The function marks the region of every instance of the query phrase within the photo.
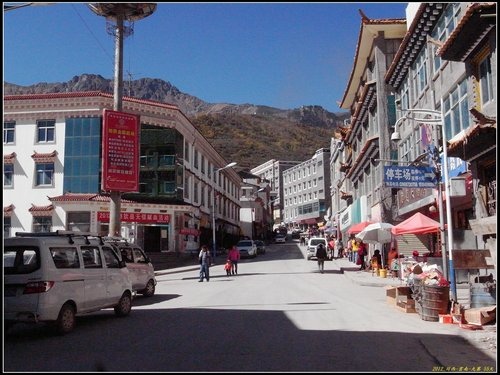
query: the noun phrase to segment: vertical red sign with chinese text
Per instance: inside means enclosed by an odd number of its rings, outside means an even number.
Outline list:
[[[102,189],[106,191],[135,192],[139,191],[139,149],[140,145],[139,140],[139,131],[140,127],[139,116],[105,109],[103,116],[103,148]]]

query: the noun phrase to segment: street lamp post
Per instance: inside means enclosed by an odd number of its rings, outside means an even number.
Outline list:
[[[213,196],[212,217],[212,230],[213,250],[213,262],[215,262],[216,254],[216,185],[214,185],[213,192]],[[214,174],[219,172],[222,170],[233,167],[237,164],[236,162],[232,162],[221,168],[214,170]],[[217,176],[216,180],[218,184],[219,182],[219,178]]]
[[[431,118],[417,118],[407,115],[402,118],[421,122],[434,124],[441,127],[443,154],[443,167],[438,169],[443,176],[445,188],[446,200],[447,244],[448,242],[448,281],[449,279],[453,299],[457,301],[456,284],[454,271],[452,250],[453,246],[453,238],[452,217],[450,199],[449,173],[448,168],[447,146],[446,133],[442,114],[440,111],[428,109],[402,109],[406,112],[434,116]],[[440,215],[440,220],[441,234],[444,235],[444,221],[443,204],[441,183],[438,180],[438,200]],[[446,262],[445,260],[446,248],[442,237],[441,239],[442,243],[443,260],[444,258],[443,267],[444,271],[446,275]],[[396,137],[393,133],[392,140],[396,139]],[[441,108],[443,108],[443,104],[441,99]],[[439,167],[438,163],[435,167]],[[437,139],[436,141],[436,148],[437,146]]]

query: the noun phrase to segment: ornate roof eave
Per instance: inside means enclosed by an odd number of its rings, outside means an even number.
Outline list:
[[[402,83],[408,72],[409,68],[425,45],[427,40],[427,36],[432,31],[444,10],[446,3],[421,3],[421,4],[399,48],[390,66],[386,73],[385,78],[386,83],[392,86],[397,90]]]
[[[466,161],[469,161],[484,153],[496,148],[496,119],[490,118],[481,113],[473,108],[470,112],[476,124],[462,131],[447,142],[447,152],[449,157],[458,157]]]
[[[367,110],[371,109],[374,103],[374,99],[376,98],[376,80],[372,80],[367,82],[363,86],[362,93],[351,122],[351,130],[346,138],[351,138],[358,128],[364,121],[367,115]]]
[[[402,35],[406,27],[406,19],[390,19],[374,20],[370,19],[360,12],[362,17],[353,65],[346,89],[344,93],[343,97],[339,103],[340,108],[348,109],[351,105],[355,94],[355,86],[358,80],[364,72],[368,58],[371,52],[373,40],[378,34],[379,30],[396,35]]]
[[[362,166],[364,166],[365,162],[369,160],[378,148],[378,142],[379,136],[375,136],[368,139],[365,143],[362,149],[358,155],[356,159],[352,164],[352,166],[346,175],[346,177],[351,179],[356,172],[360,170]]]
[[[456,27],[450,34],[443,44],[435,53],[445,60],[464,62],[481,42],[486,35],[496,26],[496,3],[472,3],[468,5],[467,9],[458,23]]]

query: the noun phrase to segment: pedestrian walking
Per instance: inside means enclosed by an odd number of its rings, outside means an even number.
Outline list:
[[[203,282],[204,277],[208,283],[209,280],[209,270],[211,258],[210,252],[208,250],[208,246],[204,245],[203,245],[200,250],[199,257],[200,269],[199,282]]]
[[[325,247],[324,244],[321,243],[317,245],[316,252],[316,256],[320,273],[323,273],[324,271],[324,263],[327,256],[327,252]]]
[[[232,267],[231,272],[233,275],[238,274],[238,263],[240,259],[240,255],[239,251],[235,245],[233,245],[230,249],[228,253],[228,257],[227,259],[231,261]]]
[[[343,258],[344,256],[344,246],[342,241],[339,237],[336,241],[335,245],[337,250],[338,258]]]

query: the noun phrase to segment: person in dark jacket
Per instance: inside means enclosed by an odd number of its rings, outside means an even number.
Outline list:
[[[317,245],[316,252],[316,256],[320,273],[323,273],[324,269],[324,264],[325,260],[327,257],[327,252],[325,247],[324,244],[320,243],[321,244]]]

